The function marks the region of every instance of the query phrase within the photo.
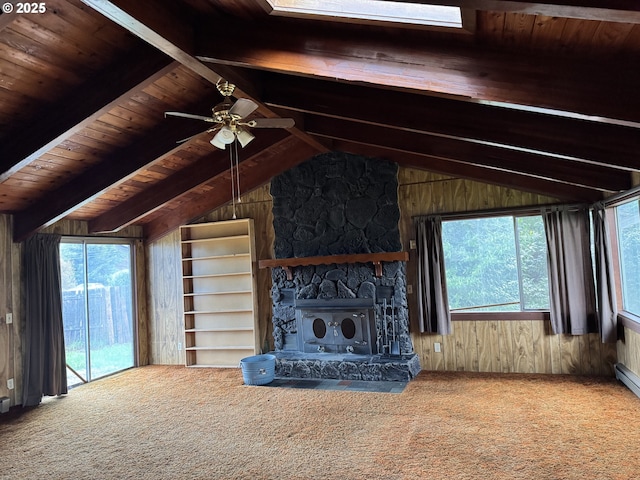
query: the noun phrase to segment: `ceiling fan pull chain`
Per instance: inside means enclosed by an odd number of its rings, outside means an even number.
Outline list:
[[[232,210],[233,214],[231,218],[236,219],[235,198],[235,189],[234,172],[233,149],[231,148],[229,149],[230,167],[230,173],[232,196]]]
[[[241,203],[240,188],[240,182],[239,178],[240,174],[239,169],[239,163],[238,144],[238,140],[236,139],[234,143],[235,155],[236,167],[237,195],[237,199],[238,203]]]

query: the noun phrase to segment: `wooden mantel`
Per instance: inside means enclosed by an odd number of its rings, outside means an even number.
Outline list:
[[[266,268],[281,267],[286,272],[288,281],[293,279],[292,267],[314,265],[344,264],[351,263],[373,263],[376,277],[382,277],[382,262],[402,261],[406,262],[409,258],[408,252],[386,252],[384,253],[350,254],[322,256],[259,260],[259,267],[262,269]]]

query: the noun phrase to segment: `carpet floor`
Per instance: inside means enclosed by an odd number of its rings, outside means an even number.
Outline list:
[[[0,479],[54,478],[59,479],[430,479],[640,479],[640,399],[614,379],[570,376],[422,372],[399,393],[244,386],[240,369],[189,369],[177,366],[150,366],[131,370],[73,389],[65,397],[46,399],[38,408],[13,410],[0,416]]]

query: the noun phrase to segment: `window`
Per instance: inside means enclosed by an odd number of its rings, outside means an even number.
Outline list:
[[[640,315],[640,200],[636,200],[622,204],[616,207],[616,216],[619,260],[620,266],[620,277],[622,289],[622,304],[623,309],[635,315]]]
[[[63,238],[60,248],[63,312],[66,360],[69,367],[67,371],[68,384],[72,386],[83,381],[89,381],[134,366],[133,277],[133,244],[128,241],[70,238]]]
[[[549,309],[549,302],[546,251],[546,240],[542,216],[500,216],[496,217],[442,221],[442,235],[449,306],[452,312],[507,312]]]
[[[267,0],[274,14],[291,16],[306,17],[312,16],[321,19],[353,19],[363,21],[377,21],[456,28],[462,28],[462,15],[459,7],[426,4],[395,1],[391,2],[382,0],[352,0],[337,2],[310,0]]]

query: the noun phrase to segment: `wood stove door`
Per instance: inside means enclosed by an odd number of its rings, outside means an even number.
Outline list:
[[[299,332],[300,350],[306,353],[316,352],[321,353],[347,353],[372,354],[372,344],[368,313],[358,310],[348,311],[342,310],[340,311],[306,312],[301,316],[301,325],[299,325]]]

